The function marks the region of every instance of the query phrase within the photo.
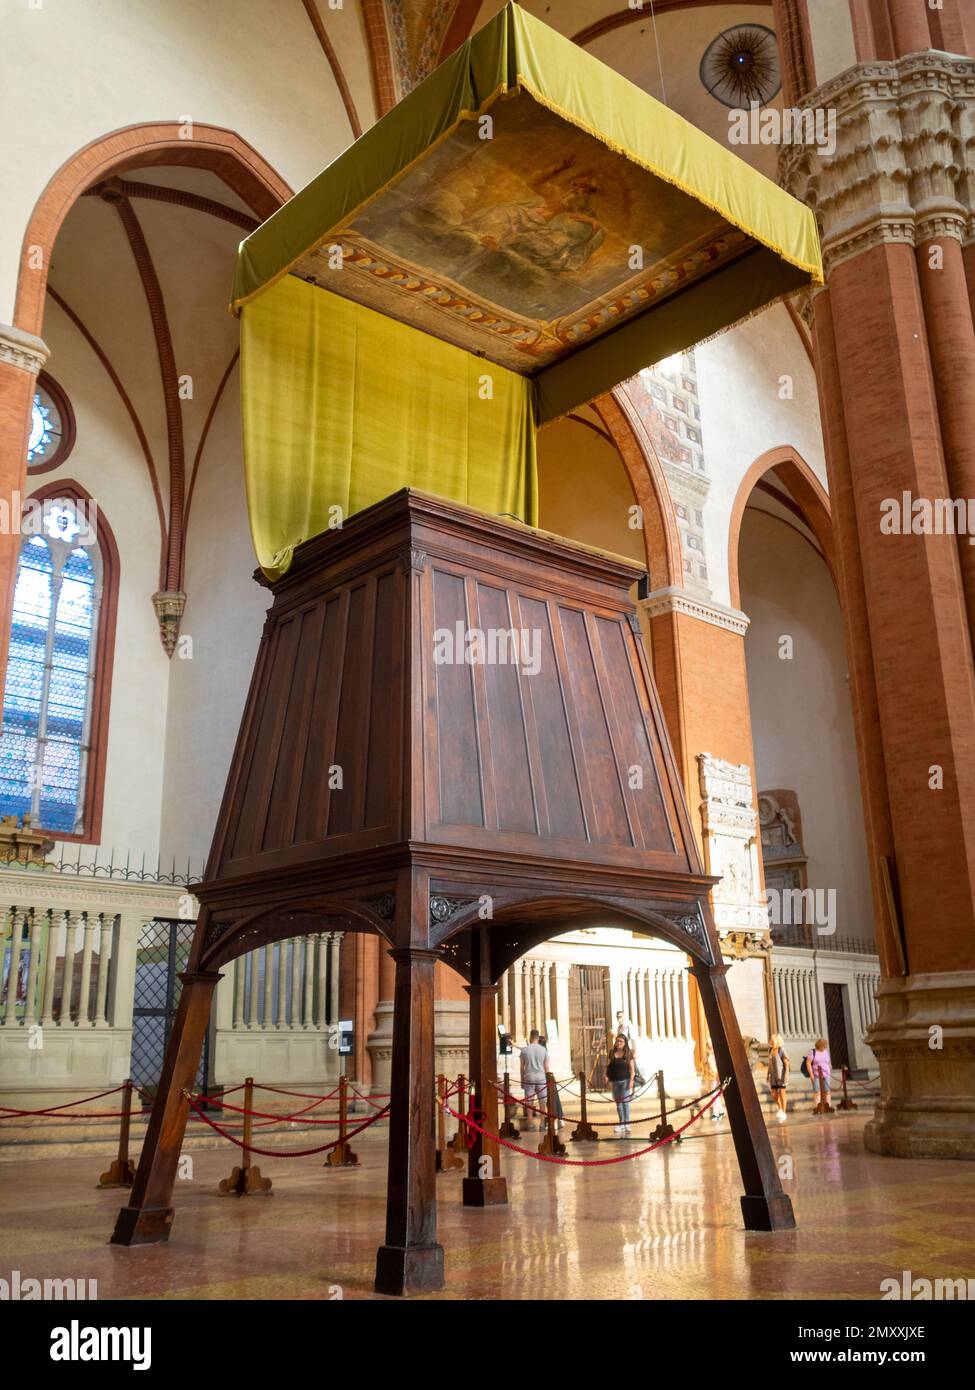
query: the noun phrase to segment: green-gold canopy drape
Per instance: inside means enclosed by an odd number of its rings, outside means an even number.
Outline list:
[[[515,4],[509,5],[240,245],[232,308],[242,315],[242,392],[248,505],[258,561],[271,577],[286,571],[295,544],[406,484],[535,524],[535,430],[652,364],[717,332],[806,284],[823,282],[819,241],[812,212],[710,137]]]

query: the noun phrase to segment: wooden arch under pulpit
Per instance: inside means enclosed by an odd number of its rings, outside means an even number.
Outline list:
[[[377,1256],[376,1290],[402,1294],[443,1287],[444,1254],[436,1239],[434,965],[441,959],[466,976],[470,995],[470,1071],[487,1132],[497,1133],[495,993],[499,977],[515,959],[542,940],[582,925],[614,925],[666,939],[691,955],[721,1075],[733,1077],[727,1105],[742,1177],[744,1226],[765,1231],[794,1225],[791,1203],[783,1193],[730,999],[702,867],[629,591],[642,572],[631,562],[415,491],[403,490],[298,547],[289,572],[275,583],[206,873],[195,890],[202,907],[177,1015],[129,1206],[121,1210],[112,1241],[126,1245],[166,1240],[172,1221],[172,1192],[192,1087],[220,966],[261,945],[310,930],[310,919],[376,933],[392,947],[395,977],[386,1236]],[[506,1199],[496,1148],[478,1136],[463,1191],[469,1206]],[[493,1177],[482,1177],[481,1152],[493,1156]]]

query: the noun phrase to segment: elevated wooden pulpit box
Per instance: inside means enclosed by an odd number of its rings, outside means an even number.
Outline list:
[[[402,1294],[443,1286],[443,1250],[436,1241],[434,967],[441,960],[465,977],[471,1002],[469,1072],[484,1133],[475,1133],[462,1201],[477,1206],[507,1201],[498,1135],[495,995],[499,978],[512,962],[541,941],[577,927],[621,926],[669,941],[691,956],[721,1075],[734,1079],[726,1098],[745,1188],[745,1226],[766,1230],[793,1225],[791,1205],[782,1192],[730,999],[702,867],[629,591],[642,573],[632,562],[419,492],[402,490],[297,548],[289,571],[275,583],[204,883],[194,888],[202,906],[177,1018],[130,1206],[121,1212],[113,1240],[125,1244],[166,1239],[172,1219],[172,1187],[191,1089],[220,967],[256,946],[329,926],[376,933],[389,945],[396,963],[386,1239],[377,1259],[376,1289]]]

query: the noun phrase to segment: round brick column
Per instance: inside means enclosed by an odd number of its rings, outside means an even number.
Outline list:
[[[814,91],[803,103],[835,113],[836,150],[793,146],[783,151],[779,171],[786,188],[818,209],[828,286],[814,296],[815,346],[836,542],[838,580],[844,612],[882,972],[878,1017],[867,1038],[881,1065],[881,1100],[864,1136],[868,1148],[904,1156],[975,1157],[975,669],[969,613],[975,614],[975,551],[968,538],[925,523],[923,509],[975,499],[975,337],[961,242],[973,216],[968,177],[957,156],[957,135],[975,111],[975,63],[929,50],[925,7],[887,0],[895,50],[909,56],[855,68]]]

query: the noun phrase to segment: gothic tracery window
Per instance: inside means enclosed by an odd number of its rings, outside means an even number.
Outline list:
[[[0,815],[13,815],[55,835],[84,835],[85,795],[91,739],[96,644],[103,588],[103,561],[93,512],[74,498],[53,497],[33,506],[26,504],[16,583],[0,743]]]
[[[27,452],[28,473],[45,472],[58,466],[66,460],[74,441],[74,419],[69,401],[60,386],[45,373],[39,377],[32,405]]]

